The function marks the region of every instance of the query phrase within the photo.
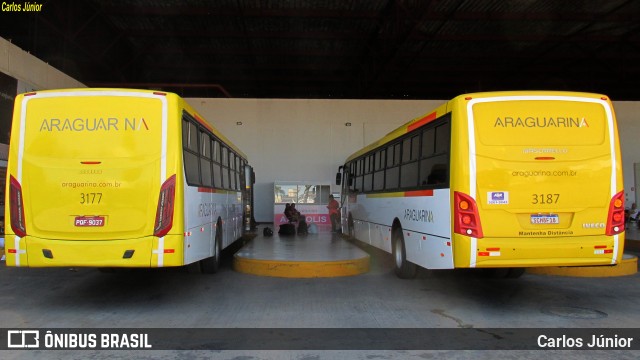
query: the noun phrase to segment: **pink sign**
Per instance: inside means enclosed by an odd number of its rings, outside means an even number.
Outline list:
[[[306,222],[310,224],[314,223],[318,225],[331,225],[330,218],[328,212],[327,205],[312,205],[296,204],[296,210],[306,217]],[[283,224],[288,222],[287,218],[285,217],[284,212],[285,205],[276,204],[274,207],[274,225],[278,225]]]

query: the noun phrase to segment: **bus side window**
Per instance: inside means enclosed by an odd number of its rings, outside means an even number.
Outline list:
[[[446,164],[436,164],[432,166],[431,171],[427,178],[427,185],[435,185],[442,184],[446,183],[447,175],[447,171]]]
[[[344,181],[346,181],[345,187],[349,189],[351,191],[355,191],[355,179],[356,165],[356,161],[352,161],[351,163],[347,164],[347,165],[344,169],[345,177]]]
[[[400,188],[408,188],[415,187],[419,185],[418,157],[419,141],[418,142],[419,137],[417,135],[403,140],[402,159],[402,163],[400,171]]]
[[[209,187],[213,186],[212,172],[211,151],[211,140],[208,134],[201,132],[201,147],[200,158],[201,182],[203,186]]]
[[[368,163],[368,170],[365,174],[364,184],[363,189],[365,191],[373,191],[374,189],[373,185],[374,173],[374,155],[372,154],[366,157],[366,163]],[[365,170],[367,167],[367,165],[365,165]]]
[[[387,150],[387,163],[385,173],[385,190],[394,190],[399,187],[400,163],[400,157],[401,153],[400,148],[400,142],[389,146]]]
[[[183,141],[187,140],[183,144],[184,163],[187,183],[191,185],[200,185],[199,153],[198,144],[198,133],[196,125],[190,121],[185,121],[183,124]]]
[[[420,185],[429,188],[448,186],[449,178],[449,160],[448,155],[450,143],[449,135],[450,131],[450,126],[448,121],[436,127],[428,128],[423,131],[422,136],[420,168]]]
[[[222,174],[222,183],[221,187],[225,189],[230,189],[229,172],[229,163],[228,150],[226,146],[221,146],[221,150],[222,158],[221,156]]]
[[[229,169],[230,175],[229,179],[230,181],[229,185],[229,189],[234,190],[236,189],[236,185],[235,166],[235,154],[231,151],[229,151]]]

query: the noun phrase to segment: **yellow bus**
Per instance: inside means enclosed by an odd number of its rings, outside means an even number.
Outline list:
[[[518,277],[526,267],[608,265],[621,262],[624,244],[624,196],[619,141],[614,110],[607,96],[587,93],[563,92],[521,91],[476,93],[458,96],[425,115],[412,120],[350,156],[337,174],[337,183],[342,185],[342,227],[349,235],[393,254],[396,274],[405,278],[415,275],[417,265],[428,269],[490,268],[504,276]]]
[[[204,272],[214,272],[218,269],[221,251],[242,236],[245,223],[250,221],[250,197],[253,173],[245,155],[224,136],[201,117],[178,95],[166,92],[125,89],[70,89],[27,93],[16,96],[10,143],[6,190],[6,262],[8,266],[27,267],[166,267],[192,264]]]

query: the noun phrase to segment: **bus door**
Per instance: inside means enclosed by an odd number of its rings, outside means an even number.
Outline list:
[[[245,178],[244,180],[245,186],[243,199],[244,215],[244,221],[245,231],[250,231],[255,229],[254,208],[254,194],[255,174],[252,166],[248,165],[245,165],[244,174]]]

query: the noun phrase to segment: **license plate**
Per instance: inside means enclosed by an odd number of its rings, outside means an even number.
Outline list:
[[[105,217],[103,216],[77,216],[76,218],[75,216],[75,221],[74,225],[77,227],[100,227],[105,225]]]
[[[531,215],[531,224],[558,224],[559,222],[559,216],[556,214],[549,214],[547,215]]]

